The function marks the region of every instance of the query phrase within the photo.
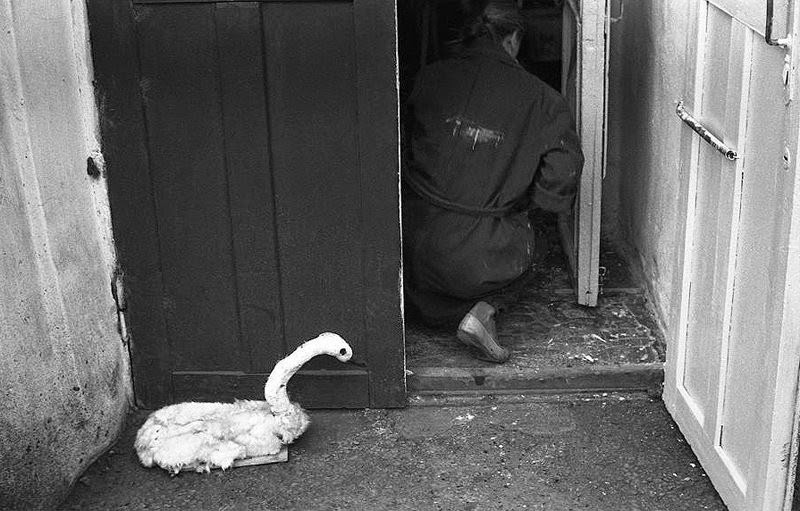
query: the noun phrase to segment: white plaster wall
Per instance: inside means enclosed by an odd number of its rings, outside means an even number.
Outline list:
[[[642,271],[663,326],[670,332],[670,319],[679,305],[676,273],[682,252],[682,228],[685,218],[679,204],[681,178],[680,156],[683,125],[675,114],[675,104],[684,94],[686,40],[689,27],[689,0],[624,0],[623,18],[611,26],[609,99],[608,172],[604,182],[603,215],[604,228],[610,234],[623,240],[630,249],[630,255]]]
[[[71,484],[86,466],[117,438],[132,398],[127,350],[117,330],[116,311],[109,284],[115,259],[110,230],[104,177],[88,177],[86,158],[93,154],[100,160],[85,7],[80,0],[0,0],[0,223],[0,464],[0,509],[49,508],[62,499]]]

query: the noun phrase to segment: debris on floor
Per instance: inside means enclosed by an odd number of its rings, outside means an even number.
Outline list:
[[[455,339],[455,333],[447,330],[426,327],[411,317],[407,318],[406,331],[407,366],[409,373],[408,385],[411,390],[435,391],[438,384],[444,390],[502,389],[505,381],[514,389],[525,379],[537,388],[552,391],[577,389],[584,385],[578,381],[583,377],[586,386],[596,389],[655,387],[659,378],[663,378],[664,342],[643,291],[636,287],[622,259],[608,242],[602,244],[601,263],[606,268],[605,291],[599,298],[597,307],[584,307],[576,303],[564,257],[557,239],[551,231],[546,237],[549,247],[542,261],[528,277],[529,283],[506,310],[497,316],[497,326],[501,344],[511,350],[511,358],[500,367],[477,359]],[[467,372],[477,379],[471,387],[457,386],[447,375],[463,377]],[[536,383],[537,376],[547,381]]]

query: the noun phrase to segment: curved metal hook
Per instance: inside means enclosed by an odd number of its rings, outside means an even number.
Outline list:
[[[767,44],[774,46],[789,47],[791,42],[791,37],[789,36],[782,38],[773,38],[773,33],[772,35],[774,20],[774,0],[766,0],[766,14],[765,37]]]

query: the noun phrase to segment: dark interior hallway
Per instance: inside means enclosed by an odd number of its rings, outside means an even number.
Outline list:
[[[565,255],[560,245],[555,215],[537,213],[532,221],[540,233],[539,265],[531,275],[525,290],[513,306],[498,317],[498,330],[503,344],[512,350],[512,357],[506,364],[498,365],[476,359],[469,349],[458,342],[453,331],[427,328],[410,317],[406,317],[407,382],[411,392],[462,391],[466,392],[535,390],[554,391],[566,390],[659,389],[663,378],[664,346],[641,288],[612,242],[603,238],[600,257],[602,293],[597,308],[577,306]],[[461,24],[459,1],[453,0],[405,0],[398,3],[400,47],[401,101],[409,94],[414,76],[422,61],[432,62],[445,56]],[[521,5],[527,26],[519,59],[525,68],[557,89],[561,88],[562,54],[562,5],[552,0],[526,0]]]

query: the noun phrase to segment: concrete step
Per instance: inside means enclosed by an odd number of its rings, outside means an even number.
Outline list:
[[[652,395],[660,395],[663,378],[663,363],[659,362],[612,365],[584,365],[573,367],[522,368],[499,365],[486,367],[408,367],[407,382],[409,392],[416,394],[457,394],[538,393],[595,392],[630,391],[645,391]]]

